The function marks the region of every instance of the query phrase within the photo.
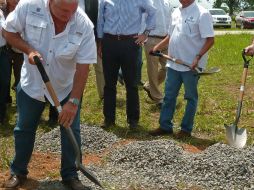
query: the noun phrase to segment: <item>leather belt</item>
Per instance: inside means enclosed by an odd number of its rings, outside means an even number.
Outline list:
[[[115,35],[107,33],[106,34],[105,32],[104,37],[109,38],[116,40],[122,40],[133,39],[135,35],[136,36],[138,34],[124,35]]]
[[[149,35],[149,37],[157,38],[162,39],[163,39],[167,36],[161,36],[153,35]]]

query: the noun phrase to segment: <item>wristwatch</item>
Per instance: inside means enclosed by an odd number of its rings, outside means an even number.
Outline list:
[[[77,106],[79,106],[80,100],[76,98],[70,98],[68,101]]]
[[[147,36],[148,37],[150,33],[150,30],[144,30],[143,34]]]

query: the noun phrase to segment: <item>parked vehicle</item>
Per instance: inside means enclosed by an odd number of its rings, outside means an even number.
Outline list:
[[[235,18],[236,23],[236,27],[240,27],[242,29],[248,28],[249,29],[254,28],[254,11],[241,11]]]
[[[216,8],[212,8],[214,9],[209,9],[209,11],[213,18],[213,25],[214,27],[218,27],[231,28],[231,24],[232,20],[230,16],[222,9]]]

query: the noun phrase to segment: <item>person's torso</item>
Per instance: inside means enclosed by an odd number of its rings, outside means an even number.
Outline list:
[[[140,31],[141,25],[141,18],[142,14],[145,10],[141,7],[145,2],[146,1],[138,0],[104,0],[104,15],[103,13],[104,19],[104,30],[103,28],[104,33],[117,34],[128,35],[132,34],[136,34]]]
[[[177,8],[172,14],[172,19],[171,24],[169,30],[170,36],[169,51],[169,55],[175,58],[180,59],[187,63],[191,64],[198,53],[204,44],[207,38],[201,38],[200,27],[201,27],[200,22],[200,16],[204,10],[195,3],[186,8]],[[174,69],[181,71],[185,71],[190,70],[182,65],[178,65],[168,61],[168,66]],[[205,54],[199,62],[199,67],[204,67],[207,60],[207,55]]]

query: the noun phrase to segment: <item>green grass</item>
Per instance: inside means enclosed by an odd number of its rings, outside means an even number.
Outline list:
[[[221,72],[210,76],[202,77],[199,84],[199,104],[194,126],[193,134],[195,138],[188,139],[183,142],[188,143],[198,146],[208,146],[217,142],[225,142],[225,133],[224,124],[230,124],[234,121],[243,67],[243,61],[241,55],[242,49],[248,45],[252,39],[252,35],[244,34],[239,35],[234,35],[216,36],[215,46],[210,50],[208,67],[221,67]],[[125,108],[126,108],[125,97],[125,90],[124,86],[118,85],[116,116],[116,127],[110,131],[120,137],[125,138],[141,140],[148,140],[153,138],[148,135],[148,131],[158,127],[159,111],[157,107],[151,103],[145,92],[141,89],[139,90],[141,111],[140,128],[136,131],[130,131],[127,126]],[[103,123],[102,104],[97,94],[94,69],[91,67],[90,75],[83,98],[83,102],[81,114],[81,122],[90,125],[95,125],[99,126]],[[254,82],[253,71],[253,65],[254,61],[251,61],[247,81],[242,113],[238,126],[248,129],[248,145],[253,144],[254,140],[253,136],[254,128],[254,91],[253,86]],[[9,124],[0,127],[0,170],[4,169],[8,166],[9,162],[13,155],[13,129],[15,125],[15,104],[9,106]],[[178,127],[184,113],[185,102],[183,97],[184,91],[181,90],[178,100],[174,121]],[[39,132],[44,132],[50,130],[47,126],[48,113],[46,109],[41,121]],[[145,58],[144,56],[143,75],[143,82],[147,79]],[[13,98],[16,95],[12,94]]]

